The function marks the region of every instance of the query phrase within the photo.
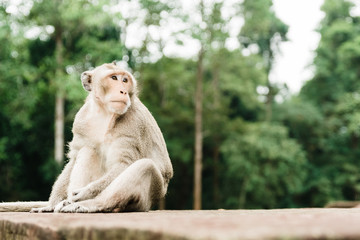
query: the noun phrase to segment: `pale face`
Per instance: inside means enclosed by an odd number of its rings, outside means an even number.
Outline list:
[[[109,111],[118,114],[123,114],[127,111],[131,104],[130,97],[130,93],[132,89],[132,85],[130,76],[124,72],[115,73],[108,76],[102,81],[106,82],[107,89],[105,96],[104,101]]]
[[[136,82],[132,75],[129,73],[112,64],[105,64],[98,67],[91,71],[84,72],[81,77],[84,88],[88,91],[94,96],[96,101],[103,106],[109,112],[121,115],[127,111],[131,104],[131,97],[134,93],[136,88]]]

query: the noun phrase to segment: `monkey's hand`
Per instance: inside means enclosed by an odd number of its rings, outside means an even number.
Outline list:
[[[69,205],[63,208],[62,208],[60,212],[65,213],[86,213],[90,212],[89,208],[86,207],[78,204],[79,203],[73,203]]]
[[[85,187],[79,189],[73,190],[71,199],[74,203],[75,202],[81,201],[94,198],[97,194],[92,190],[91,185],[92,184],[90,184]]]
[[[55,206],[54,211],[55,212],[59,212],[66,206],[72,204],[72,202],[68,200],[64,200],[62,201]]]
[[[52,212],[54,211],[54,207],[50,206],[45,206],[47,207],[36,208],[32,208],[30,212],[31,213],[39,213],[48,212]]]

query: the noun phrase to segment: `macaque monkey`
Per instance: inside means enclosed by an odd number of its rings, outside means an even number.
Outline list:
[[[163,136],[155,120],[151,114],[138,98],[136,81],[133,76],[114,64],[104,64],[90,71],[86,71],[81,74],[81,81],[84,88],[89,93],[85,103],[76,115],[72,128],[73,138],[69,145],[68,157],[69,161],[55,182],[48,202],[30,202],[0,203],[0,211],[62,212],[77,212],[81,213],[102,212],[147,211],[151,208],[153,202],[164,197],[167,191],[168,184],[173,175],[173,170]]]

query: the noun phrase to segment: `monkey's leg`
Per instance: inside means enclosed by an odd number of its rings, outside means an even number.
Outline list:
[[[95,198],[71,204],[62,208],[59,212],[108,212],[131,211],[148,211],[150,208],[153,200],[163,197],[165,195],[166,191],[163,178],[160,171],[151,159],[141,159],[132,164],[123,172],[107,187]]]

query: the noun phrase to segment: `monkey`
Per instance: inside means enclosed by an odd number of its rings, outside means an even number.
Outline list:
[[[0,211],[29,211],[34,213],[49,212],[74,213],[114,212],[137,211],[149,211],[154,202],[166,195],[169,182],[173,175],[173,169],[164,138],[160,129],[151,113],[140,100],[138,96],[137,81],[131,73],[119,67],[115,62],[104,64],[82,73],[80,78],[83,88],[89,93],[84,104],[75,116],[72,129],[73,139],[68,144],[69,149],[67,155],[69,160],[53,185],[48,202],[36,202],[0,203]]]

